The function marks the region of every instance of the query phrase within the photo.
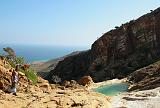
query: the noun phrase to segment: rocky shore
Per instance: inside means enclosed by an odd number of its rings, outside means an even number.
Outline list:
[[[111,101],[113,108],[159,108],[160,104],[160,87],[158,88],[157,88],[150,90],[140,91],[128,92],[120,94],[116,96],[112,97]]]

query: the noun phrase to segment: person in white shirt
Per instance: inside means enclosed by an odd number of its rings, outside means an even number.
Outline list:
[[[15,70],[13,68],[12,75],[11,81],[12,81],[11,91],[13,94],[14,95],[18,95],[16,94],[17,90],[18,83],[19,77],[18,76],[19,66],[17,64]]]

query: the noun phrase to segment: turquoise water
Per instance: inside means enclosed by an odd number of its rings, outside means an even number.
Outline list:
[[[129,85],[126,83],[119,83],[115,84],[111,84],[96,88],[95,90],[94,88],[94,91],[104,94],[108,96],[113,96],[123,92],[126,92],[128,89]]]

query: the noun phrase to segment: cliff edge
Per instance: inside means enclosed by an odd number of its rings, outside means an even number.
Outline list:
[[[106,33],[101,37],[93,43],[91,49],[87,51],[79,53],[79,54],[65,58],[63,61],[60,61],[54,70],[52,70],[48,76],[49,82],[53,82],[52,76],[56,75],[60,77],[62,81],[67,80],[73,80],[71,79],[77,80],[86,75],[90,75],[93,79],[94,82],[98,82],[110,79],[119,78],[123,78],[127,76],[134,71],[138,69],[148,65],[160,59],[160,8],[159,8],[149,13],[145,15],[144,15],[136,20],[133,20],[127,23],[123,24],[119,27]]]

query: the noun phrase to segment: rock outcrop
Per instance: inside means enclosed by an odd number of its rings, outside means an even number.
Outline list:
[[[12,68],[9,63],[4,60],[5,59],[0,59],[0,89],[4,90],[8,88],[11,84],[11,78],[12,72]]]
[[[81,78],[78,82],[80,84],[85,86],[86,85],[91,85],[89,84],[93,83],[93,81],[91,77],[89,76],[85,76]]]
[[[51,90],[51,88],[47,80],[41,79],[43,78],[38,77],[37,82],[37,84],[36,85],[32,85],[32,82],[24,75],[19,74],[19,82],[18,91],[21,92],[26,92],[24,91],[31,92],[38,92],[36,91],[43,92],[50,92]],[[14,68],[5,60],[0,59],[0,90],[7,91],[8,91],[8,90],[11,86],[11,79],[12,71]]]
[[[130,91],[135,90],[144,90],[153,89],[157,87],[160,87],[160,61],[159,61],[155,63],[145,67],[141,69],[137,70],[129,75],[128,78],[128,80],[132,83],[133,83],[129,89]]]
[[[48,76],[49,81],[52,82],[52,77],[50,76],[57,75],[64,80],[77,80],[84,76],[88,75],[92,77],[94,82],[98,82],[109,79],[118,78],[123,78],[130,74],[132,72],[140,68],[148,65],[160,59],[160,8],[156,9],[156,10],[141,17],[136,20],[133,20],[127,23],[123,24],[119,27],[106,33],[92,44],[92,48],[88,51],[82,52],[76,55],[65,58],[63,61],[59,62],[55,69],[51,71],[49,75]]]

